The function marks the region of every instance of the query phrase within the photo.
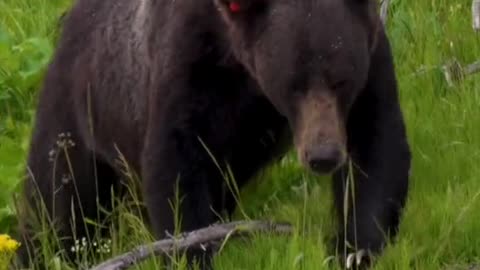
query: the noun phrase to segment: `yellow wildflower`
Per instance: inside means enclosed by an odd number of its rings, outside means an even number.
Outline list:
[[[4,234],[0,235],[0,252],[3,253],[12,253],[16,251],[20,245],[20,244],[9,236]]]
[[[20,244],[9,236],[4,234],[0,234],[0,270],[7,270],[10,261],[13,257],[15,252],[18,248]]]

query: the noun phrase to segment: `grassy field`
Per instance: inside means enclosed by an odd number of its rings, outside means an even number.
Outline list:
[[[393,0],[388,23],[388,30],[395,57],[402,104],[407,122],[409,138],[413,153],[413,168],[410,194],[397,243],[389,247],[377,263],[376,269],[466,269],[480,262],[480,77],[474,75],[455,87],[448,87],[441,72],[441,65],[454,57],[462,63],[468,63],[480,58],[480,34],[474,33],[471,27],[470,0],[429,0],[415,1]],[[10,233],[15,221],[12,200],[24,165],[37,89],[45,67],[53,52],[57,18],[70,3],[66,0],[1,0],[0,5],[0,233]],[[314,178],[303,170],[293,157],[273,166],[242,192],[242,211],[251,218],[267,218],[292,222],[298,229],[292,237],[256,236],[250,241],[233,241],[218,256],[215,263],[218,269],[330,269],[323,263],[327,260],[323,238],[332,232],[330,181],[326,178]],[[125,229],[115,233],[110,248],[104,258],[117,254],[148,239],[141,224],[126,211],[121,216]],[[44,256],[51,256],[47,249]]]

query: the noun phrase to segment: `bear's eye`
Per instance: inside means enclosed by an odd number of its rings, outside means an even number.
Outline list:
[[[308,90],[308,88],[307,79],[305,75],[298,75],[290,82],[289,87],[292,91],[293,96],[303,96]]]
[[[342,80],[334,81],[334,82],[330,84],[330,86],[332,90],[339,90],[344,89],[346,88],[348,84],[348,80],[344,79],[346,80]]]

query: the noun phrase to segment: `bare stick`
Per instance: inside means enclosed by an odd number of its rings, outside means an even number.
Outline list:
[[[231,236],[237,236],[243,233],[248,233],[265,231],[269,231],[279,233],[291,233],[292,229],[291,225],[287,224],[273,223],[262,221],[238,221],[236,222],[221,224],[216,224],[211,226],[187,233],[174,239],[165,239],[149,244],[140,246],[129,252],[108,260],[103,263],[92,268],[89,270],[119,270],[126,269],[152,256],[167,254],[176,249],[183,250],[190,247],[197,247],[204,243],[222,240]]]
[[[380,12],[380,17],[383,24],[385,25],[387,21],[388,13],[388,9],[390,2],[390,0],[383,0],[381,5]]]

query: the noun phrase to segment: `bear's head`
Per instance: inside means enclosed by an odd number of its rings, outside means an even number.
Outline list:
[[[376,6],[371,0],[214,0],[227,28],[228,38],[235,56],[257,82],[262,92],[283,116],[287,118],[293,132],[295,147],[302,163],[317,173],[330,173],[340,167],[346,160],[346,123],[349,110],[367,81],[370,57],[375,44],[376,34],[380,21],[376,14]]]

